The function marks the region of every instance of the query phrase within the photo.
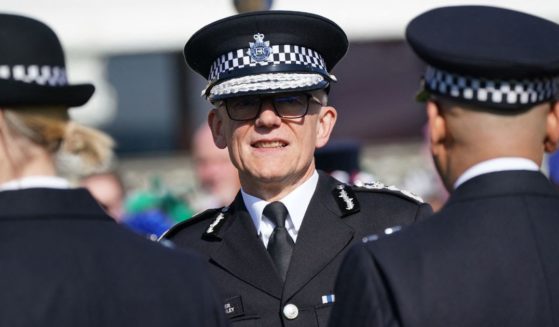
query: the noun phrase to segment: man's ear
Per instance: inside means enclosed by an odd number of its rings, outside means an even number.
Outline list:
[[[555,101],[551,106],[550,110],[547,115],[546,124],[546,136],[544,142],[544,147],[545,151],[549,153],[554,152],[557,148],[558,143],[559,139],[559,101]]]
[[[441,113],[441,108],[436,102],[429,100],[427,103],[426,108],[428,119],[428,133],[432,151],[435,151],[437,146],[444,146],[446,140],[447,134],[447,126],[446,121],[444,117]]]
[[[326,106],[321,108],[318,119],[317,124],[317,131],[316,148],[321,148],[327,143],[335,125],[337,118],[337,112],[335,108],[330,106]]]
[[[211,130],[214,142],[217,147],[221,149],[226,149],[227,145],[224,128],[223,119],[218,111],[219,109],[213,108],[215,109],[211,109],[208,115],[208,123]]]

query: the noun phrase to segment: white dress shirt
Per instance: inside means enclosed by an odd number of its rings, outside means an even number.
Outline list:
[[[70,183],[65,179],[59,177],[53,176],[28,176],[20,179],[13,180],[0,184],[0,191],[16,190],[32,188],[46,188],[65,189],[70,188]]]
[[[456,181],[454,185],[454,189],[458,188],[463,183],[477,176],[488,173],[494,172],[516,170],[521,170],[538,171],[539,167],[536,163],[529,159],[518,157],[503,157],[480,162],[467,169]]]
[[[286,220],[286,228],[295,243],[298,233],[308,206],[317,186],[319,176],[316,170],[310,178],[286,196],[280,200],[286,207],[289,214]],[[243,200],[256,228],[256,231],[266,247],[267,247],[269,239],[275,227],[275,224],[262,215],[265,206],[270,203],[259,198],[250,195],[246,193],[241,189]]]

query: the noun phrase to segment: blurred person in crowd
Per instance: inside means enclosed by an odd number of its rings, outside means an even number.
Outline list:
[[[423,84],[422,99],[426,100],[431,150],[438,172],[451,195],[441,211],[423,222],[387,237],[370,236],[366,243],[352,248],[341,267],[336,287],[337,301],[332,313],[331,326],[556,326],[559,318],[559,193],[539,169],[545,152],[555,151],[559,137],[559,25],[536,16],[501,8],[481,6],[458,6],[433,9],[414,18],[407,27],[406,36],[412,48],[428,65]]]
[[[115,171],[108,171],[88,175],[80,179],[79,186],[86,188],[113,219],[120,223],[122,222],[124,213],[123,206],[126,195],[126,191],[119,173]]]
[[[215,143],[219,148],[227,149],[240,177],[241,189],[230,206],[206,211],[171,229],[164,237],[181,247],[194,247],[206,255],[213,275],[218,282],[225,310],[233,325],[290,326],[325,326],[335,297],[332,292],[337,271],[342,258],[349,245],[367,235],[397,224],[409,224],[431,213],[430,207],[407,193],[377,184],[364,188],[349,186],[315,169],[314,151],[327,143],[337,117],[336,109],[327,105],[328,91],[335,78],[330,71],[346,52],[348,45],[347,37],[338,25],[324,17],[303,12],[270,11],[235,15],[210,24],[195,33],[185,45],[186,63],[203,76],[209,76],[209,82],[204,94],[215,107],[209,113],[208,120]]]
[[[138,190],[129,194],[125,202],[125,213],[123,223],[134,231],[151,239],[156,240],[166,231],[174,225],[192,217],[193,212],[189,205],[180,197],[166,187],[161,179],[157,176],[152,176],[148,190]]]
[[[158,178],[153,178],[149,190],[136,190],[127,196],[125,188],[119,173],[113,170],[89,175],[81,179],[79,184],[87,189],[110,216],[120,223],[141,235],[154,240],[175,224],[191,217],[193,212],[183,200],[164,188]]]
[[[322,170],[343,183],[361,186],[367,183],[371,183],[375,181],[374,177],[370,174],[362,170],[360,165],[361,155],[361,146],[357,141],[349,140],[332,140],[325,146],[315,151],[315,161],[316,169]]]
[[[213,207],[219,207],[227,205],[232,202],[240,187],[240,184],[237,170],[230,160],[227,150],[218,148],[214,143],[211,130],[207,123],[203,123],[196,131],[193,138],[192,150],[194,165],[196,176],[200,186],[199,196],[197,196],[191,204],[196,211],[204,210]]]
[[[92,84],[68,84],[63,50],[55,33],[46,25],[36,20],[18,15],[0,14],[0,140],[0,278],[2,292],[0,296],[0,326],[221,326],[224,318],[213,287],[207,276],[205,264],[197,255],[170,249],[144,239],[121,227],[105,213],[86,189],[70,189],[68,181],[56,176],[56,170],[73,166],[85,174],[107,169],[112,153],[112,139],[99,131],[85,127],[69,120],[68,108],[83,105],[95,91]]]

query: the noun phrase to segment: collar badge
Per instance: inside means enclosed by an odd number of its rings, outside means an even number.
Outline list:
[[[353,198],[350,197],[343,186],[339,187],[341,186],[338,187],[339,191],[338,197],[340,198],[345,202],[346,206],[346,210],[348,210],[348,211],[353,209],[355,205],[354,206]]]
[[[216,218],[210,225],[206,231],[206,234],[212,234],[218,230],[221,226],[222,223],[225,218],[225,212],[226,214],[229,208],[227,207],[223,207],[225,208],[222,208],[219,214]]]

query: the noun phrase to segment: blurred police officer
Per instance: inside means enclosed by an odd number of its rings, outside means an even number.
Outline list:
[[[452,194],[443,209],[432,218],[389,237],[370,236],[369,242],[351,249],[341,269],[336,288],[338,302],[333,310],[331,326],[557,326],[559,322],[559,194],[539,170],[545,151],[555,150],[559,136],[559,106],[557,102],[559,69],[559,26],[552,22],[527,14],[500,8],[476,6],[436,8],[419,16],[407,26],[407,39],[414,50],[428,65],[423,83],[430,129],[431,150],[440,176]]]
[[[220,289],[226,313],[234,325],[275,326],[325,326],[335,297],[333,290],[335,277],[343,255],[350,244],[373,232],[383,232],[388,226],[409,224],[430,212],[430,207],[420,202],[411,194],[377,184],[364,188],[353,188],[315,170],[313,154],[315,149],[326,144],[337,118],[337,111],[327,104],[327,90],[335,78],[330,71],[346,52],[348,43],[345,33],[333,22],[320,16],[298,12],[269,11],[237,15],[210,24],[194,34],[185,46],[185,54],[188,64],[201,75],[210,77],[204,93],[215,106],[208,118],[216,146],[227,149],[240,177],[241,190],[230,207],[207,211],[170,230],[166,236],[179,246],[193,247],[206,254]]]
[[[70,84],[67,79],[63,50],[55,33],[46,25],[36,20],[16,15],[0,14],[0,175],[0,326],[221,326],[226,322],[215,289],[207,275],[207,265],[199,256],[166,248],[136,235],[120,226],[106,214],[86,189],[71,189],[67,180],[56,176],[56,172],[70,163],[79,166],[82,173],[106,168],[112,152],[112,140],[101,132],[70,121],[67,109],[85,104],[94,92],[92,84]]]

